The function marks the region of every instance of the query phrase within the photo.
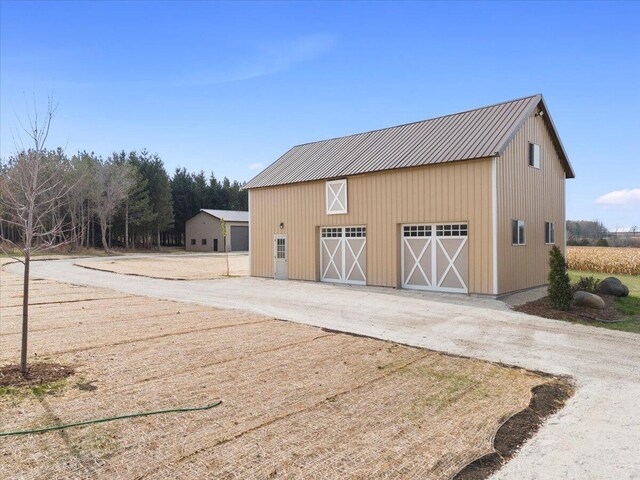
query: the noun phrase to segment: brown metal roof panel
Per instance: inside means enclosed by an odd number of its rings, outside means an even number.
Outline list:
[[[450,117],[443,117],[435,120],[433,123],[433,128],[427,138],[427,142],[422,145],[421,152],[415,154],[424,157],[422,164],[430,164],[433,160],[433,150],[441,144],[443,136],[449,131],[451,124]]]
[[[441,122],[437,120],[426,123],[420,137],[411,151],[406,154],[402,161],[403,165],[408,166],[415,166],[427,164],[431,160],[426,152],[429,152],[427,145],[432,145],[438,141],[438,137],[439,131],[443,128],[446,123],[445,120]]]
[[[292,149],[249,182],[244,188],[250,188],[351,175],[375,171],[491,156],[502,151],[530,113],[541,100],[540,94],[499,104],[419,122],[301,145]],[[569,174],[573,174],[561,144],[557,138],[557,144],[564,158]],[[549,117],[549,124],[554,127]]]
[[[500,110],[496,112],[496,117],[490,128],[485,129],[484,138],[476,143],[475,149],[468,155],[477,156],[490,156],[494,154],[497,146],[497,141],[496,137],[499,137],[501,131],[508,127],[513,118],[520,114],[518,106],[509,104],[505,104]]]
[[[336,144],[334,149],[324,152],[322,157],[318,160],[319,164],[314,176],[319,174],[319,177],[313,179],[324,178],[329,178],[343,175],[342,171],[349,161],[348,159],[358,152],[360,145],[368,143],[369,133],[351,137],[345,142],[341,142]]]
[[[326,147],[315,151],[313,156],[303,161],[291,175],[300,181],[307,181],[340,176],[340,171],[343,167],[345,155],[357,148],[361,143],[365,142],[369,134],[361,134],[352,136],[340,138],[330,142],[327,142]]]
[[[340,148],[340,140],[345,141],[342,139],[336,139],[328,142],[320,142],[303,146],[297,157],[295,165],[280,178],[280,181],[286,183],[292,183],[296,181],[305,181],[316,178],[320,175],[317,171],[323,168],[323,160],[326,156],[327,152],[336,151]]]
[[[381,131],[379,135],[374,134],[378,132],[372,132],[372,135],[356,149],[349,153],[345,158],[345,164],[342,170],[343,173],[351,170],[354,164],[363,162],[367,158],[374,156],[376,156],[379,151],[387,146],[389,138],[390,138],[397,134],[392,129],[386,129],[388,130]]]
[[[448,127],[449,130],[443,133],[438,145],[431,148],[431,163],[441,163],[441,161],[462,159],[466,158],[465,154],[454,157],[452,151],[461,148],[465,151],[475,140],[472,134],[474,125],[483,123],[485,118],[489,114],[487,110],[480,110],[478,111],[470,112],[454,118],[454,122]]]
[[[495,152],[499,154],[501,150],[503,150],[520,128],[530,113],[532,113],[541,100],[541,95],[536,95],[523,100],[524,102],[523,109],[520,116],[512,123],[502,137],[496,140],[497,147]]]
[[[500,121],[496,123],[492,131],[492,134],[487,136],[487,139],[481,147],[484,156],[490,156],[495,155],[500,145],[500,140],[509,129],[514,122],[518,122],[526,113],[528,106],[528,102],[522,100],[505,111]]]
[[[308,176],[312,175],[314,170],[314,161],[322,150],[332,148],[332,143],[315,143],[301,146],[290,165],[285,168],[275,180],[285,183],[293,181],[303,181]]]
[[[386,169],[393,168],[390,163],[398,154],[398,150],[402,148],[408,148],[408,143],[412,141],[413,132],[420,126],[417,124],[412,124],[385,131],[380,131],[372,132],[375,142],[375,146],[367,150],[344,169],[343,174],[354,174],[363,173],[376,170],[382,166]]]
[[[494,137],[495,126],[502,122],[503,116],[507,109],[504,105],[485,110],[485,115],[479,118],[477,123],[474,127],[473,131],[469,133],[473,140],[465,144],[463,149],[461,155],[468,158],[470,157],[474,157],[480,153],[484,153],[482,150],[482,146],[489,140]]]
[[[391,169],[398,168],[398,162],[405,152],[412,148],[412,147],[417,140],[424,123],[420,123],[404,127],[388,140],[387,145],[377,153],[375,157],[370,158],[366,165],[377,170],[381,167]]]

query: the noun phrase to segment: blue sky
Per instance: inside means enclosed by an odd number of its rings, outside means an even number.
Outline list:
[[[146,148],[159,154],[170,171],[179,166],[245,181],[295,144],[424,119],[542,92],[578,176],[568,182],[567,201],[568,219],[601,219],[610,229],[640,224],[640,2],[475,3],[294,3],[48,2],[0,2],[0,154],[4,157],[15,149],[10,133],[34,96],[42,106],[51,92],[60,104],[48,146],[64,146],[69,154],[83,148],[107,156],[111,151]]]

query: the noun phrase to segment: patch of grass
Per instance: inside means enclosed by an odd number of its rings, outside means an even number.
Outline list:
[[[0,397],[5,396],[10,396],[19,395],[21,392],[22,394],[21,389],[15,388],[17,387],[0,387]]]
[[[46,395],[53,395],[60,392],[67,384],[67,379],[63,379],[52,382],[31,386],[12,387],[8,386],[0,387],[0,397],[5,396],[12,396],[20,398],[23,398],[30,395],[37,397],[42,397]]]
[[[572,270],[569,273],[571,281],[575,282],[581,277],[586,277],[591,276],[596,279],[601,280],[612,276],[617,278],[629,288],[629,296],[615,299],[615,306],[616,310],[628,318],[621,322],[615,323],[600,323],[596,324],[589,322],[577,322],[588,325],[594,325],[615,330],[624,331],[635,333],[640,333],[640,276],[636,275],[630,275],[614,274],[595,272],[587,272]]]
[[[631,296],[616,299],[616,308],[622,313],[629,316],[640,315],[640,297],[633,296],[629,295]]]
[[[61,379],[53,382],[30,387],[28,388],[32,394],[37,397],[41,397],[47,395],[53,395],[60,392],[67,384],[67,379]]]
[[[617,278],[630,289],[630,296],[640,297],[640,275],[630,275],[614,274],[595,272],[580,271],[574,270],[569,270],[569,275],[572,282],[578,281],[580,277],[587,277],[591,276],[597,279],[602,280],[612,276]]]

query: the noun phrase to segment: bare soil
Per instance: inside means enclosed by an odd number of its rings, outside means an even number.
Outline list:
[[[224,255],[215,255],[177,256],[157,256],[145,258],[126,258],[111,260],[88,259],[75,262],[76,265],[97,270],[129,275],[143,276],[153,278],[172,280],[204,280],[222,278],[227,275],[227,260]],[[249,272],[249,255],[229,254],[229,276],[247,276]]]
[[[22,375],[19,365],[11,364],[0,367],[0,387],[26,387],[52,383],[66,378],[74,374],[74,367],[52,363],[38,362],[28,365],[26,375]]]
[[[0,396],[0,431],[25,430],[143,411],[205,405],[222,398],[222,406],[209,411],[147,417],[21,437],[6,437],[0,444],[0,478],[353,478],[450,478],[468,463],[494,452],[494,436],[505,420],[529,406],[533,388],[558,380],[537,373],[368,338],[349,335],[246,313],[45,281],[32,282],[30,360],[75,366],[75,373],[55,395]],[[3,271],[0,277],[0,364],[17,361],[20,349],[21,277]]]
[[[553,308],[547,296],[518,306],[513,306],[514,310],[546,318],[571,321],[613,322],[626,320],[625,318],[615,307],[615,297],[608,295],[600,295],[604,300],[606,305],[604,309],[595,309],[584,307],[573,306],[567,311],[563,311]]]

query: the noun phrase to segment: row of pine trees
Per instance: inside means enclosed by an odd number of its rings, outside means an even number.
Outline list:
[[[74,240],[68,245],[70,249],[123,247],[128,248],[158,248],[162,246],[183,246],[185,221],[203,208],[234,210],[248,210],[248,196],[246,191],[241,190],[242,184],[225,178],[220,182],[213,174],[206,176],[204,172],[194,173],[182,168],[177,169],[170,176],[159,156],[146,150],[115,153],[106,158],[84,151],[70,157],[59,149],[45,152],[45,160],[64,172],[65,181],[74,188],[69,188],[64,204],[69,225],[66,234]],[[0,235],[16,243],[20,242],[20,233],[2,220],[0,211]],[[8,169],[12,159],[3,167]]]

